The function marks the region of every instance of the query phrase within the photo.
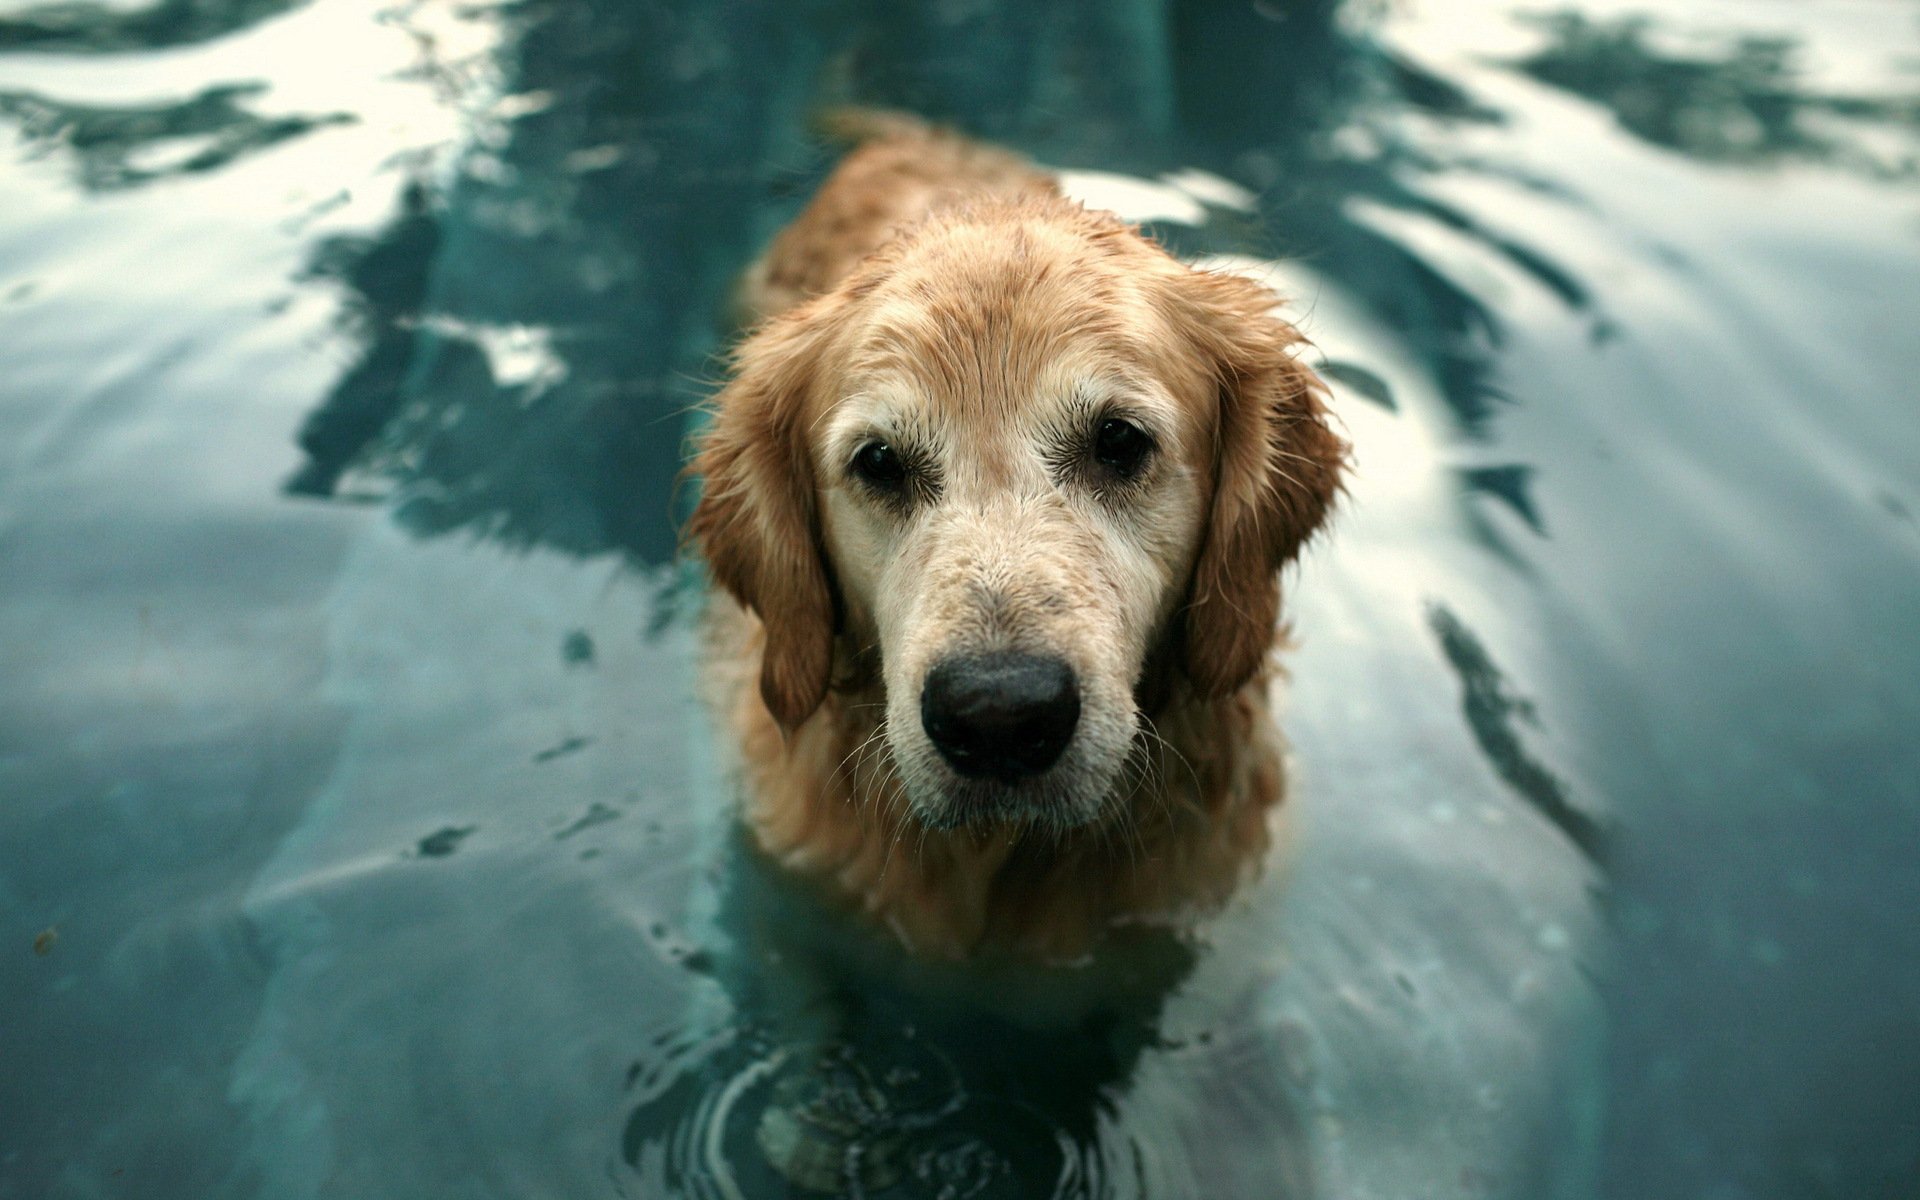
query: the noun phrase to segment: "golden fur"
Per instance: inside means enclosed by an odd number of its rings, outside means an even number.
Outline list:
[[[1052,177],[1013,154],[899,117],[854,117],[859,145],[746,276],[739,307],[762,321],[742,343],[693,467],[706,481],[688,532],[733,602],[716,596],[710,626],[714,698],[743,757],[749,826],[770,856],[821,881],[921,952],[957,956],[992,947],[1055,960],[1079,957],[1112,925],[1185,916],[1219,904],[1262,858],[1282,784],[1282,746],[1267,707],[1280,602],[1278,572],[1321,523],[1338,487],[1345,446],[1328,427],[1319,382],[1295,357],[1301,340],[1256,282],[1187,268],[1119,219],[1063,199]],[[1069,751],[1041,780],[994,790],[950,773],[919,727],[921,680],[942,654],[1004,648],[1049,653],[1073,665],[1084,705]],[[1118,414],[1149,433],[1154,449],[1137,479],[1115,480],[1082,463],[1084,430]],[[911,496],[882,503],[846,465],[876,439],[918,455]]]

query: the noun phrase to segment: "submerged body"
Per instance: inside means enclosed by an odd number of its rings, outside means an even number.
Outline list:
[[[1345,447],[1328,428],[1317,381],[1294,357],[1300,339],[1254,282],[1189,269],[1117,219],[1062,199],[1051,177],[1011,155],[901,118],[866,119],[868,136],[748,275],[740,306],[767,319],[745,341],[696,465],[707,485],[690,530],[734,603],[716,599],[711,633],[715,699],[744,758],[749,822],[761,847],[789,868],[817,877],[922,953],[962,956],[990,946],[1057,961],[1081,956],[1114,924],[1183,917],[1218,904],[1263,857],[1283,788],[1281,742],[1268,711],[1281,568],[1319,525],[1336,490]]]

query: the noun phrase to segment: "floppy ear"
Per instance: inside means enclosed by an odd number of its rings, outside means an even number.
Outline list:
[[[822,304],[814,302],[773,320],[749,337],[736,351],[734,379],[715,400],[713,421],[700,440],[692,468],[705,478],[702,495],[689,521],[686,534],[699,547],[714,578],[761,619],[764,629],[760,691],[766,707],[789,733],[816,711],[829,685],[835,610],[823,557],[803,416],[820,358]]]
[[[1236,275],[1190,271],[1176,282],[1171,310],[1177,325],[1202,357],[1216,395],[1214,492],[1181,629],[1185,671],[1199,693],[1209,698],[1231,695],[1256,675],[1274,642],[1280,606],[1279,572],[1321,524],[1338,490],[1347,446],[1329,427],[1320,380],[1295,357],[1304,340],[1292,326],[1272,315],[1277,299],[1265,286]]]

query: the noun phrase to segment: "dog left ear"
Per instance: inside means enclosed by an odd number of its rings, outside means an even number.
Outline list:
[[[1216,401],[1214,433],[1215,471],[1212,502],[1183,617],[1182,656],[1185,672],[1200,695],[1215,699],[1235,693],[1260,671],[1275,639],[1281,598],[1278,574],[1322,523],[1339,489],[1348,446],[1329,426],[1322,382],[1296,357],[1305,340],[1295,328],[1271,314],[1279,299],[1261,283],[1236,275],[1189,270],[1175,282],[1166,311],[1203,360]]]
[[[769,711],[784,729],[792,732],[818,708],[828,689],[832,660],[835,609],[823,555],[803,417],[817,367],[826,318],[823,299],[771,320],[746,340],[736,353],[734,378],[715,401],[712,423],[700,440],[692,471],[704,477],[702,496],[687,525],[686,534],[700,548],[716,581],[760,617],[764,631],[760,692]]]

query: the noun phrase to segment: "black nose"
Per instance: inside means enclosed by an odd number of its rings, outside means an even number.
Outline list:
[[[947,658],[928,673],[921,701],[922,721],[926,734],[956,772],[969,778],[992,777],[1008,783],[1044,771],[1057,760],[1071,738],[1081,710],[1075,674],[1063,660],[1010,653]]]

